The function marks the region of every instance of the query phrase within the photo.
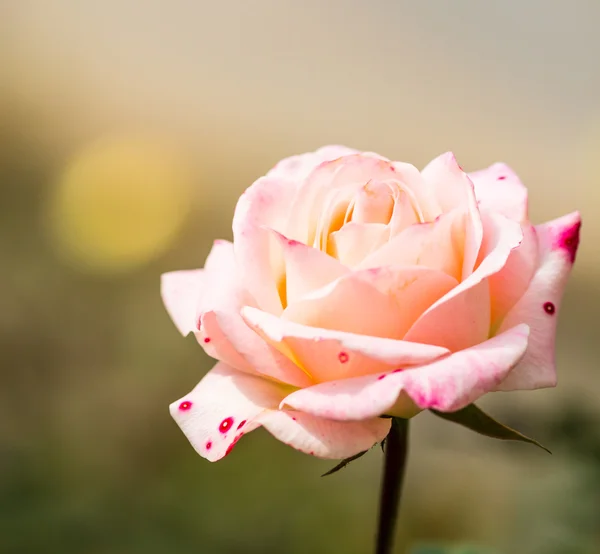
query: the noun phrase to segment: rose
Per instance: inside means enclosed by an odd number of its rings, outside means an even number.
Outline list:
[[[331,145],[312,153],[285,159],[247,189],[237,203],[233,223],[233,243],[216,241],[203,269],[163,274],[161,296],[181,333],[193,332],[209,356],[220,360],[190,393],[170,406],[170,412],[200,455],[214,462],[228,453],[242,435],[262,425],[280,440],[304,452],[324,458],[345,458],[367,449],[388,434],[391,415],[407,418],[428,407],[446,413],[465,407],[487,392],[555,386],[554,340],[560,300],[577,250],[580,219],[578,212],[535,227],[528,221],[526,188],[504,163],[467,175],[449,153],[436,158],[421,172],[411,165]]]

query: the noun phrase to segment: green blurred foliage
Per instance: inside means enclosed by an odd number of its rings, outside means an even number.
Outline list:
[[[464,545],[453,546],[435,545],[423,545],[415,547],[411,550],[410,554],[495,554],[494,552],[486,548],[481,548],[476,546]]]

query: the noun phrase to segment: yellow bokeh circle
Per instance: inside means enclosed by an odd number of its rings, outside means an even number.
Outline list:
[[[170,245],[185,221],[191,202],[190,169],[175,150],[159,141],[141,137],[118,137],[104,139],[87,146],[70,159],[57,181],[49,206],[50,232],[58,248],[72,262],[92,270],[111,272],[131,270],[158,255]]]

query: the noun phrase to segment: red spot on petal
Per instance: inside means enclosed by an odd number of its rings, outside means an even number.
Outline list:
[[[502,175],[497,178],[499,180],[505,180],[506,178],[506,176]]]
[[[240,429],[246,424],[246,420],[244,420],[240,422],[237,428],[238,430]]]
[[[236,444],[243,435],[241,432],[240,434],[236,436],[232,442],[227,448],[225,455],[225,456],[229,455],[231,451],[232,451]]]
[[[227,417],[229,418],[224,419],[219,426],[219,431],[222,433],[226,433],[232,426],[235,420],[231,417]]]
[[[179,406],[179,410],[181,411],[185,411],[189,410],[192,406],[192,403],[189,401],[183,401]]]
[[[555,305],[551,302],[545,302],[543,306],[544,310],[547,314],[552,315],[554,314],[556,310]]]
[[[379,380],[383,380],[386,376],[387,375],[383,374],[379,376],[378,379]]]
[[[338,356],[340,363],[344,363],[348,362],[349,358],[349,355],[345,352],[340,352]]]
[[[570,259],[571,263],[574,263],[579,243],[579,235],[581,226],[581,222],[578,222],[570,228],[563,231],[559,238],[559,246],[565,248],[569,254]]]
[[[293,421],[297,421],[296,417],[292,417],[292,419]]]
[[[391,373],[397,373],[403,371],[403,369],[402,368],[398,368],[392,371],[394,372]]]
[[[208,441],[205,446],[206,448],[206,450],[210,450],[212,447],[212,442],[210,441]]]
[[[315,452],[314,451],[310,451],[310,455],[314,456],[315,454]]]
[[[204,340],[204,343],[208,343],[212,340],[208,337],[206,337],[202,340]]]

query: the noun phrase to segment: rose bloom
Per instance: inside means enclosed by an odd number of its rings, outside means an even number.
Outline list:
[[[219,361],[191,392],[170,406],[170,412],[199,454],[212,462],[224,457],[244,434],[262,426],[281,441],[305,453],[324,458],[345,458],[364,451],[383,439],[390,429],[390,416],[408,418],[427,408],[448,412],[461,409],[488,392],[556,386],[554,342],[561,297],[576,254],[581,216],[576,212],[541,225],[532,225],[528,218],[526,189],[512,170],[500,162],[475,173],[465,173],[450,153],[439,156],[420,172],[414,166],[339,146],[327,146],[315,152],[284,159],[245,191],[237,203],[233,223],[233,243],[216,240],[203,269],[173,272],[162,275],[162,298],[181,334],[193,333],[207,354]]]

